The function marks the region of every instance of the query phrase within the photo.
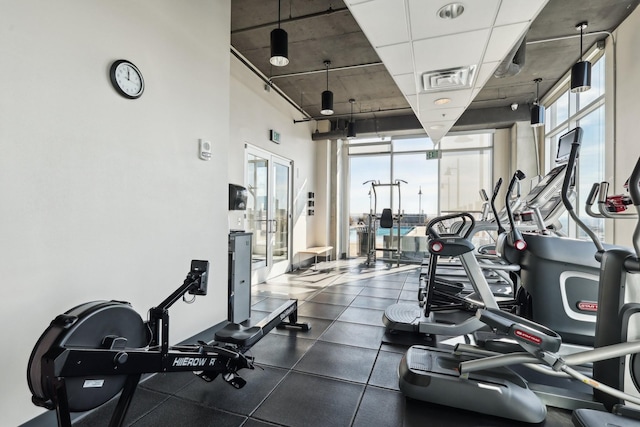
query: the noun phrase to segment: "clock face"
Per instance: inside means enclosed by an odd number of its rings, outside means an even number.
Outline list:
[[[128,61],[124,60],[118,60],[113,63],[110,70],[110,75],[111,81],[115,89],[123,96],[130,99],[135,99],[141,96],[144,90],[144,81],[141,72],[135,65]]]

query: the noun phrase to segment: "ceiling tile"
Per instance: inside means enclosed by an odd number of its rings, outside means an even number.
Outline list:
[[[404,74],[413,73],[413,64],[411,52],[411,45],[407,43],[379,48],[376,51],[388,70],[392,76]]]
[[[525,21],[532,21],[538,14],[546,4],[548,0],[511,0],[502,2],[495,24],[497,26]]]
[[[401,43],[409,41],[409,37],[406,19],[404,0],[377,0],[364,3],[356,4],[350,7],[350,11],[374,48]]]
[[[469,104],[472,90],[468,89],[469,90],[461,90],[445,92],[423,93],[419,95],[419,102],[421,106],[426,106],[430,105],[434,108],[449,108],[460,107],[465,108]],[[451,99],[449,103],[441,105],[437,105],[434,103],[436,99],[446,98]]]
[[[501,61],[504,59],[511,49],[525,33],[529,27],[529,22],[523,22],[494,28],[493,29],[484,57],[484,62]]]
[[[431,103],[426,105],[419,104],[419,117],[421,121],[433,122],[446,121],[451,120],[455,122],[463,113],[465,109],[464,107],[448,108],[439,108]]]
[[[471,97],[471,101],[473,101],[480,92],[482,89],[482,87],[478,87],[473,89]]]
[[[409,10],[411,29],[411,35],[414,40],[470,31],[492,27],[498,10],[499,0],[467,1],[464,5],[465,10],[462,15],[455,19],[442,19],[437,14],[440,8],[450,3],[452,0],[409,0]]]
[[[494,62],[486,62],[482,64],[477,71],[476,76],[476,80],[474,85],[474,89],[475,88],[481,89],[493,74],[496,69],[501,61]]]
[[[412,72],[411,74],[394,75],[393,78],[401,92],[406,95],[412,95],[417,93],[415,76]]]
[[[449,121],[444,121],[430,122],[420,119],[420,122],[432,141],[434,142],[434,145],[440,141],[455,124],[455,120]]]
[[[451,68],[468,65],[475,65],[479,63],[490,34],[490,30],[486,29],[476,31],[422,40],[417,41],[413,43],[415,66],[416,72],[420,75],[425,72]]]
[[[373,2],[375,0],[344,0],[345,4],[349,7],[357,4],[369,2]]]
[[[411,107],[415,115],[418,116],[418,108],[417,95],[405,95],[406,100],[407,100]]]

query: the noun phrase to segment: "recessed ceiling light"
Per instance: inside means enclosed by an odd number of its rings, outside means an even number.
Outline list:
[[[438,10],[438,16],[442,19],[454,19],[460,16],[464,11],[464,6],[460,3],[451,3],[444,6]]]
[[[429,128],[433,130],[437,130],[445,128],[443,127],[445,126],[438,124],[434,125],[431,125]]]
[[[451,100],[450,98],[439,98],[434,101],[435,106],[436,105],[443,105],[447,104],[452,101]]]

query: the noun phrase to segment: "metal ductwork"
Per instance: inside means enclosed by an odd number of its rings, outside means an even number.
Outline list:
[[[521,38],[521,39],[508,54],[504,61],[503,60],[494,73],[494,77],[499,78],[507,77],[516,75],[521,71],[525,64],[526,35]]]

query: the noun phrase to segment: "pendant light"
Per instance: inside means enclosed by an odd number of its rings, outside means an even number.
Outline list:
[[[326,68],[326,85],[327,89],[322,92],[321,99],[321,114],[326,115],[331,115],[334,113],[333,106],[333,93],[329,89],[329,68],[331,61],[325,59],[324,64]]]
[[[538,127],[544,125],[545,113],[545,108],[539,104],[539,83],[543,80],[540,78],[538,78],[533,81],[536,83],[536,97],[534,101],[533,105],[531,109],[531,123],[530,121],[532,127]]]
[[[271,39],[271,53],[270,62],[272,65],[280,67],[288,65],[289,61],[288,56],[288,35],[286,31],[280,28],[280,0],[278,0],[278,28],[272,30],[270,35]]]
[[[347,126],[347,139],[352,139],[356,137],[356,128],[355,123],[353,119],[353,106],[355,102],[355,99],[351,98],[349,101],[351,105],[351,113],[350,120]]]
[[[582,57],[583,47],[583,31],[587,28],[588,22],[582,22],[576,26],[576,30],[580,30],[580,61],[574,64],[571,71],[571,92],[575,93],[587,91],[591,88],[591,63],[588,61],[583,61]]]

